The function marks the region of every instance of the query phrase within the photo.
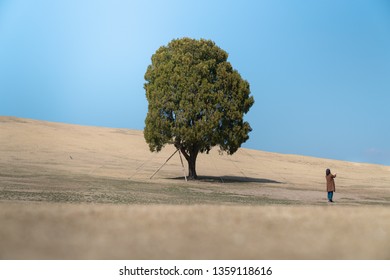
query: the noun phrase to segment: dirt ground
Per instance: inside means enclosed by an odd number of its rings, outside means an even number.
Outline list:
[[[71,125],[0,116],[0,259],[390,259],[390,166],[346,162],[293,155],[285,155],[245,149],[240,149],[234,156],[220,155],[216,148],[207,155],[200,154],[196,169],[202,180],[194,182],[185,182],[178,153],[151,179],[152,175],[175,150],[167,145],[160,154],[149,153],[141,131]],[[326,167],[337,173],[335,203],[327,204],[324,175]]]
[[[183,205],[113,205],[46,203],[5,203],[0,204],[0,218],[2,226],[0,231],[1,245],[0,258],[5,259],[236,259],[390,259],[390,210],[382,207],[272,206]]]

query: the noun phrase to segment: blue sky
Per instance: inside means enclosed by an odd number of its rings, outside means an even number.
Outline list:
[[[0,115],[13,116],[76,124],[143,129],[147,110],[143,77],[152,55],[158,48],[175,38],[187,37],[210,39],[229,53],[229,61],[250,84],[255,103],[246,118],[254,129],[244,147],[268,151],[390,165],[390,2],[386,0],[333,0],[301,1],[295,0],[211,1],[207,0],[187,1],[166,0],[162,1],[100,1],[0,0]]]

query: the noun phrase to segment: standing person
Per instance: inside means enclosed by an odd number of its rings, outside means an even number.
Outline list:
[[[334,178],[336,178],[336,173],[333,175],[330,170],[331,169],[326,169],[326,176],[327,186],[328,198],[328,202],[332,202],[333,204],[333,194],[336,190],[335,189],[335,185]]]

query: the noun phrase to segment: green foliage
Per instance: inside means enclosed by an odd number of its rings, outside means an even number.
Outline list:
[[[250,93],[249,83],[241,78],[240,74],[235,70],[227,60],[228,54],[209,40],[196,40],[188,38],[184,38],[171,41],[168,45],[160,47],[152,57],[152,64],[148,66],[145,76],[146,82],[144,86],[148,103],[148,112],[145,122],[144,136],[149,146],[151,151],[159,151],[168,143],[173,144],[182,151],[187,160],[195,156],[194,163],[198,152],[207,152],[214,146],[218,145],[222,151],[232,154],[249,138],[248,134],[251,130],[250,124],[243,120],[244,114],[248,112],[254,101]]]

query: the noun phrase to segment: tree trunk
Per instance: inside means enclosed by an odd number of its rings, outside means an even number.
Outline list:
[[[196,168],[196,164],[197,152],[194,156],[194,154],[190,154],[190,156],[188,160],[188,168],[189,172],[188,177],[190,180],[196,180],[197,178]]]
[[[188,171],[189,169],[188,178],[191,180],[196,180],[198,177],[196,171],[196,162],[197,156],[199,152],[200,151],[195,148],[194,148],[188,153],[185,149],[181,147],[180,149],[182,153],[186,159],[188,163]]]

